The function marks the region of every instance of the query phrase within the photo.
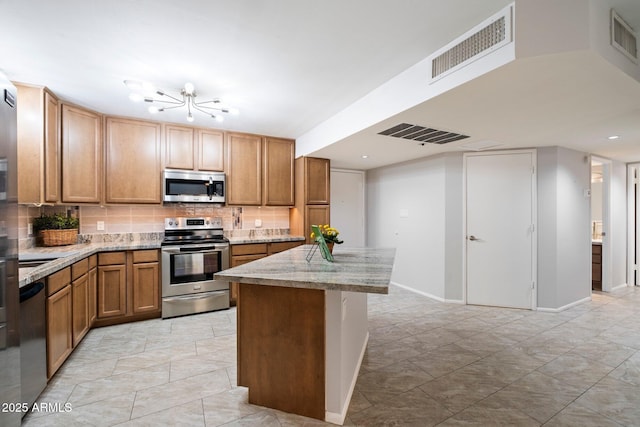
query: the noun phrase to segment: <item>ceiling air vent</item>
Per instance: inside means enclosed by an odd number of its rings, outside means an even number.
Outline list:
[[[637,42],[637,38],[635,33],[631,27],[611,8],[611,45],[622,53],[628,58],[635,63],[638,63]]]
[[[469,136],[422,126],[402,123],[378,133],[381,135],[394,137],[398,138],[418,141],[422,146],[426,143],[443,144],[468,138]]]
[[[435,53],[431,61],[431,80],[434,81],[448,74],[482,56],[483,56],[512,41],[511,14],[511,7],[507,7],[499,13],[478,26]]]

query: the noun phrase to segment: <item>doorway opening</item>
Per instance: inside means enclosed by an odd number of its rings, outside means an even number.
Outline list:
[[[611,179],[610,174],[612,161],[592,156],[591,161],[591,224],[592,258],[592,290],[608,292],[612,290],[611,247],[610,219],[611,193]]]

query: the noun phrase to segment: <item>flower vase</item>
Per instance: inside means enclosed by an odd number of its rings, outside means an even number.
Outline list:
[[[335,242],[326,242],[328,248],[330,253],[332,254],[333,253],[334,243]]]

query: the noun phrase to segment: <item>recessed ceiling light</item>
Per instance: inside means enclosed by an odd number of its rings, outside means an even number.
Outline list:
[[[611,135],[613,136],[609,136],[608,139],[611,140],[615,140],[621,138],[617,135]]]
[[[366,159],[370,156],[366,155],[362,155],[362,157],[361,155],[362,159]]]

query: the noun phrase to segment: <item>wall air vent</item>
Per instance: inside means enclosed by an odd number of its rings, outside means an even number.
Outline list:
[[[440,144],[444,144],[468,138],[469,136],[422,126],[402,123],[378,133],[381,135],[410,140],[414,140],[420,143],[420,145],[425,145],[425,143]]]
[[[512,7],[507,7],[498,14],[489,19],[435,53],[431,61],[431,81],[434,81],[449,74],[475,60],[495,50],[512,41]]]
[[[637,40],[637,36],[631,27],[616,13],[614,9],[611,9],[611,45],[622,53],[634,63],[638,63]]]

